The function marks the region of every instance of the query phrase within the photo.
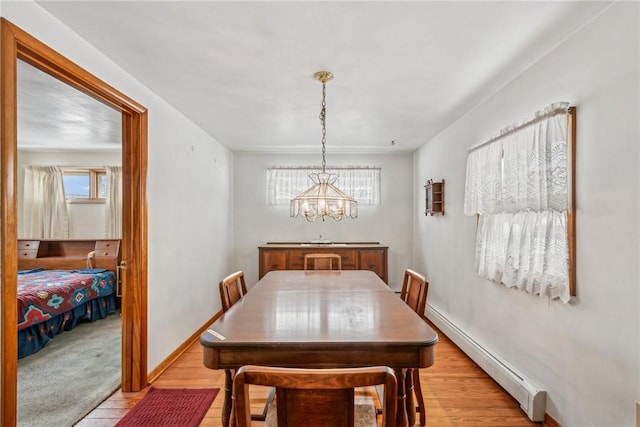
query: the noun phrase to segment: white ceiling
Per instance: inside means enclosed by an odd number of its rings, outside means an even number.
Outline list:
[[[231,150],[245,150],[301,152],[319,150],[321,85],[312,78],[317,70],[330,70],[336,77],[327,85],[327,150],[334,152],[378,152],[416,149],[545,55],[610,3],[606,2],[554,1],[445,2],[345,1],[332,2],[316,1],[203,1],[197,2],[175,1],[38,1],[40,5]]]
[[[21,150],[34,150],[51,151],[66,150],[117,151],[121,150],[121,113],[113,109],[22,61],[18,61],[17,73],[18,77],[17,87],[18,121],[17,133],[18,137],[18,145]]]

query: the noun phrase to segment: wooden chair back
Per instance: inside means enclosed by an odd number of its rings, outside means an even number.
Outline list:
[[[247,292],[243,271],[238,271],[224,278],[219,285],[220,294],[223,312],[225,312],[234,304],[244,296]]]
[[[304,270],[341,270],[341,257],[339,254],[329,253],[315,253],[311,254],[306,254],[304,257]]]
[[[428,283],[424,276],[408,268],[405,272],[401,293],[401,297],[420,317],[424,317],[428,287]],[[417,407],[420,417],[420,425],[425,425],[426,421],[426,409],[420,381],[419,369],[411,368],[409,375],[413,384],[413,391],[416,397]]]
[[[388,427],[395,426],[395,420],[397,393],[397,383],[392,368],[380,366],[361,368],[321,369],[307,369],[252,366],[244,366],[239,369],[234,378],[233,387],[237,427],[251,427],[250,405],[248,397],[249,385],[274,386],[276,390],[277,427],[299,427],[354,426],[354,388],[384,384],[383,411],[383,426]]]
[[[401,299],[407,303],[419,316],[423,317],[425,309],[428,290],[428,283],[425,278],[425,277],[408,268],[405,272],[401,294]]]

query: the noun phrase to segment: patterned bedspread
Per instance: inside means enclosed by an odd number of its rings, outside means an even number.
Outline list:
[[[22,271],[18,273],[18,329],[20,330],[51,319],[63,313],[69,312],[75,308],[83,305],[97,298],[114,294],[116,277],[112,271],[100,269],[66,270],[37,270]]]

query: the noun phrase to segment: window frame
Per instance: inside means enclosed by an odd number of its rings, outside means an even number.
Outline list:
[[[567,222],[568,257],[569,259],[569,292],[572,297],[577,296],[577,286],[576,261],[577,257],[576,250],[576,158],[576,128],[577,115],[575,106],[569,106],[567,113],[567,160],[568,164],[567,177],[568,193]]]
[[[102,167],[62,167],[63,181],[65,176],[89,176],[89,198],[80,198],[68,197],[65,190],[65,199],[67,204],[104,204],[106,201],[106,197],[99,197],[99,189],[100,177],[102,176],[106,177],[106,168]]]

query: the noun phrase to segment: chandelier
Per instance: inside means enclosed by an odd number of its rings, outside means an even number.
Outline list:
[[[319,215],[324,222],[327,216],[339,222],[343,217],[357,219],[357,203],[355,199],[338,188],[334,184],[339,176],[333,173],[326,173],[326,83],[333,79],[333,74],[327,71],[318,71],[314,77],[322,83],[322,101],[320,115],[320,119],[322,130],[322,171],[318,173],[310,173],[309,177],[314,185],[301,193],[290,202],[290,217],[296,217],[302,214],[308,222],[313,222]]]

